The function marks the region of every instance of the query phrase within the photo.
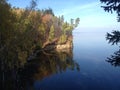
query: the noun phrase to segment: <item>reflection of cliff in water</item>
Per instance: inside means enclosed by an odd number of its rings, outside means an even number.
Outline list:
[[[4,72],[1,72],[2,78],[2,85],[4,90],[23,90],[34,89],[33,86],[34,81],[36,80],[40,80],[46,77],[56,73],[60,73],[64,72],[68,69],[73,70],[75,69],[80,70],[79,66],[75,61],[74,63],[72,51],[71,50],[67,50],[67,51],[62,52],[58,52],[52,51],[54,52],[49,52],[41,51],[36,54],[36,56],[34,56],[31,60],[27,61],[27,62],[24,66],[17,68],[12,69],[8,68],[3,68],[5,69]]]

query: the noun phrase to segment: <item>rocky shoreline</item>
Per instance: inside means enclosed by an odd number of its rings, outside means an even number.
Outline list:
[[[59,51],[60,50],[61,51],[67,49],[72,49],[73,47],[73,45],[72,40],[68,40],[66,43],[62,44],[49,45],[48,45],[44,48],[42,49],[45,50],[54,50]]]
[[[29,55],[31,56],[27,59],[30,60],[36,56],[37,56],[38,53],[43,52],[49,52],[53,51],[58,52],[70,52],[71,51],[73,47],[73,43],[69,41],[67,43],[63,44],[53,45],[49,45],[44,48],[39,50],[34,50],[36,51],[31,54],[33,55]]]
[[[65,43],[67,44],[54,45],[50,45],[46,47],[43,49],[41,50],[54,50],[58,51],[59,50],[72,49],[73,46],[72,43]]]

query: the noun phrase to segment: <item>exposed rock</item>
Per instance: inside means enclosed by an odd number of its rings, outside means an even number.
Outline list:
[[[66,44],[58,45],[56,45],[56,50],[67,49],[73,48],[72,47],[72,43],[68,42]]]
[[[68,39],[65,43],[59,44],[55,43],[59,40],[58,39],[54,39],[54,40],[50,42],[50,41],[45,42],[43,45],[42,49],[45,50],[55,50],[59,51],[60,50],[64,51],[66,49],[72,49],[73,46],[72,39],[71,37],[69,38]]]
[[[49,40],[44,43],[42,47],[43,48],[47,48],[49,46],[54,46],[52,45],[56,46],[55,45],[58,40],[58,38],[54,38],[56,39],[52,39],[54,40],[50,42]]]

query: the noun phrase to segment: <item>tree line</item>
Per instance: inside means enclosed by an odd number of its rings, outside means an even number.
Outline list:
[[[27,7],[24,9],[12,7],[11,6],[7,1],[8,0],[0,0],[0,56],[1,60],[0,63],[2,64],[9,63],[10,68],[12,64],[13,68],[15,67],[13,66],[19,66],[16,64],[24,65],[24,64],[29,56],[33,53],[34,50],[39,49],[45,48],[48,44],[62,44],[66,42],[71,38],[72,38],[72,30],[76,27],[78,26],[80,20],[79,18],[73,19],[70,20],[70,23],[65,21],[63,15],[58,17],[56,16],[51,8],[39,10],[35,9],[36,5],[37,5],[35,1],[36,0],[32,0],[29,7]],[[19,60],[19,64],[18,62]]]

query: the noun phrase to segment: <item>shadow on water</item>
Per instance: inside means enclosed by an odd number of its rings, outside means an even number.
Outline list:
[[[34,54],[31,59],[26,62],[23,66],[15,67],[17,68],[12,68],[8,67],[8,63],[4,63],[4,71],[3,68],[0,70],[1,71],[0,74],[2,78],[1,77],[2,81],[1,79],[2,82],[3,90],[32,90],[34,89],[33,85],[35,80],[40,80],[44,79],[44,78],[57,73],[61,73],[66,71],[67,69],[72,70],[78,70],[79,72],[80,68],[79,66],[73,59],[73,55],[72,50],[68,50],[61,52],[62,51],[58,52],[54,51],[50,52],[46,51],[40,51]],[[2,62],[0,62],[1,66],[2,64]]]
[[[117,46],[119,42],[120,44],[120,31],[114,31],[111,33],[107,33],[106,40],[108,40],[108,43],[112,43],[110,44],[114,45],[116,44]],[[114,67],[120,66],[120,48],[119,46],[119,50],[115,52],[114,53],[114,54],[109,57],[108,56],[106,61],[110,63],[112,64],[110,65],[116,66]]]

